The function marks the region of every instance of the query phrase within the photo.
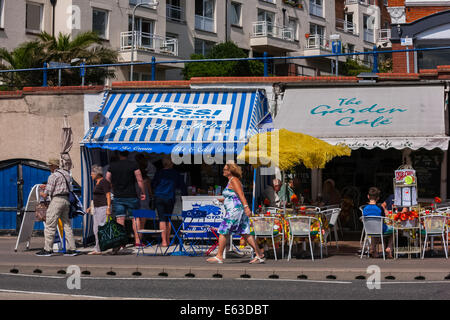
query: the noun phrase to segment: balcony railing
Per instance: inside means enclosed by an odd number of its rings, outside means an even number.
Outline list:
[[[326,37],[318,34],[313,34],[308,37],[306,43],[306,49],[329,49],[329,43]]]
[[[271,37],[289,41],[293,41],[295,40],[293,28],[287,27],[278,26],[266,21],[262,21],[253,23],[253,37]]]
[[[323,17],[324,15],[323,11],[323,7],[322,5],[318,5],[315,3],[311,1],[310,2],[310,14],[316,16]]]
[[[180,22],[185,21],[184,17],[184,13],[182,8],[177,6],[170,5],[166,5],[166,18],[169,20]]]
[[[351,22],[340,19],[336,19],[336,29],[343,31],[350,34],[357,35],[359,34],[357,25]]]
[[[391,37],[391,29],[379,29],[378,32],[378,42],[389,42]]]
[[[207,17],[203,16],[195,15],[195,27],[196,29],[210,32],[215,32],[215,20],[212,18]]]
[[[171,55],[178,56],[178,40],[171,38],[167,38],[157,35],[138,31],[134,31],[134,50],[139,50],[152,51],[156,53],[167,54]],[[133,32],[121,32],[121,50],[123,51],[132,49],[133,36]]]
[[[368,42],[375,43],[374,30],[368,29],[364,29],[364,41]]]
[[[367,0],[345,0],[345,4],[347,5],[356,4],[361,4],[368,5],[369,3],[369,1]]]

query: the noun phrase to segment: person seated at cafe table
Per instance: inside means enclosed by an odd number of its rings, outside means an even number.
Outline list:
[[[267,186],[263,193],[263,198],[268,200],[268,206],[273,207],[279,207],[280,205],[280,199],[279,194],[278,194],[281,188],[282,182],[278,179],[276,178],[272,180],[272,185]]]
[[[385,215],[383,210],[377,205],[377,201],[379,200],[380,196],[380,190],[375,187],[371,187],[368,192],[369,204],[364,207],[363,212],[363,216],[377,216],[384,217]],[[393,236],[391,235],[388,240],[388,245],[385,250],[388,255],[389,259],[393,258],[392,254],[393,240]],[[377,240],[376,238],[372,238],[371,245],[371,255],[376,258],[379,256],[376,250]],[[383,233],[388,233],[392,231],[392,227],[387,225],[383,223]]]

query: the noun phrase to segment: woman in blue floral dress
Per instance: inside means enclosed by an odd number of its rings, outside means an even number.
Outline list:
[[[227,162],[223,170],[223,175],[229,179],[229,181],[226,187],[223,191],[223,198],[219,199],[219,201],[223,202],[225,209],[225,216],[218,229],[219,235],[219,248],[216,256],[208,259],[207,261],[211,263],[223,263],[223,253],[227,244],[226,235],[237,234],[242,235],[249,245],[254,249],[256,256],[250,263],[260,263],[264,262],[264,256],[259,247],[258,247],[254,238],[250,233],[250,221],[251,211],[245,198],[240,180],[242,175],[242,171],[240,167],[232,162]]]

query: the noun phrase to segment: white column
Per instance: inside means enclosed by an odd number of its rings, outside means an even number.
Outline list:
[[[448,152],[449,151],[445,150],[443,156],[443,158],[441,164],[441,173],[440,194],[440,198],[445,202],[447,198],[447,168],[448,156]]]

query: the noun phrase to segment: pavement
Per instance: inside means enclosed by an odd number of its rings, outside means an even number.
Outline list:
[[[212,279],[216,278],[229,279],[301,279],[331,281],[348,281],[368,279],[373,272],[374,268],[379,268],[383,281],[450,281],[450,261],[444,257],[441,245],[436,244],[433,257],[429,254],[423,259],[412,257],[403,256],[398,259],[366,258],[360,259],[358,252],[360,248],[359,241],[340,241],[337,249],[334,240],[328,245],[328,255],[321,258],[316,254],[314,262],[308,255],[295,254],[291,261],[286,260],[288,248],[285,249],[285,259],[279,259],[275,261],[270,251],[265,253],[269,255],[264,264],[253,265],[248,263],[252,257],[247,253],[242,256],[233,252],[229,252],[224,264],[207,264],[205,256],[136,256],[136,249],[131,245],[116,255],[107,252],[102,255],[86,255],[92,248],[77,247],[80,255],[72,257],[65,257],[60,254],[50,257],[39,257],[34,254],[43,247],[43,237],[32,237],[29,249],[21,248],[15,253],[16,237],[4,236],[0,238],[0,274],[40,275],[45,276],[60,276],[69,273],[68,267],[74,265],[79,267],[83,277],[150,278],[181,279],[193,278]],[[78,244],[82,240],[77,238]]]

